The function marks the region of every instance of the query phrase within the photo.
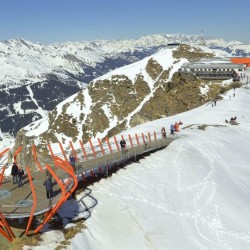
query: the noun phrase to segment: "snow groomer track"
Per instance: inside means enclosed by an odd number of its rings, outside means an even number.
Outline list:
[[[12,177],[5,177],[4,174],[6,166],[2,166],[0,177],[0,233],[11,242],[15,236],[8,223],[8,219],[17,219],[26,218],[27,223],[25,233],[27,236],[33,219],[35,215],[44,214],[43,220],[32,233],[38,233],[75,190],[78,185],[78,180],[86,181],[86,178],[94,178],[98,175],[108,175],[109,169],[115,165],[136,159],[136,157],[162,148],[168,145],[173,140],[170,138],[162,138],[163,135],[154,133],[145,135],[143,133],[139,137],[136,133],[133,139],[129,134],[127,138],[122,137],[126,142],[126,149],[122,151],[115,135],[112,144],[108,138],[102,142],[98,139],[96,147],[91,140],[85,145],[79,140],[79,149],[71,141],[68,150],[64,150],[61,143],[58,143],[61,153],[55,154],[50,143],[48,146],[51,156],[49,159],[37,159],[36,146],[32,145],[32,155],[37,167],[36,170],[30,170],[29,166],[22,166],[22,163],[17,162],[17,164],[23,167],[26,173],[23,179],[23,188],[12,182]],[[53,183],[53,192],[52,199],[47,199],[44,183],[47,174],[52,175]],[[67,155],[71,153],[76,157],[76,164],[73,168],[68,161]],[[14,153],[14,159],[18,159],[18,155],[21,151],[23,147],[19,147]],[[1,158],[8,153],[9,149],[7,148],[0,153]]]

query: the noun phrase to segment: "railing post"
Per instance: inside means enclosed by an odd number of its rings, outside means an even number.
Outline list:
[[[137,133],[135,134],[137,143],[138,147],[140,145],[139,140]]]
[[[89,141],[93,155],[95,156],[93,157],[96,157],[96,153],[93,146],[91,139],[89,139]]]
[[[148,137],[150,143],[151,141],[151,137],[150,132],[148,132]]]
[[[133,144],[132,139],[130,135],[131,134],[128,135],[130,142],[131,148],[133,148]]]
[[[38,167],[41,173],[42,172],[43,174],[44,171],[42,167],[41,166],[40,162],[38,160],[37,156],[36,149],[35,145],[32,145],[32,154],[37,166],[38,166]]]
[[[157,139],[156,135],[156,132],[154,130],[154,137],[155,143]]]
[[[50,144],[48,142],[48,148],[51,155],[53,159],[54,163],[55,163],[55,156],[52,149]],[[55,165],[56,165],[57,164],[55,164]]]
[[[80,145],[83,152],[84,156],[87,162],[87,160],[88,160],[86,152],[83,144],[81,140],[79,140]]]
[[[66,162],[67,161],[68,163],[68,160],[64,150],[60,141],[59,144],[60,148]]]
[[[98,141],[102,154],[105,155],[105,153],[100,139],[98,137]]]
[[[6,167],[5,165],[2,169],[0,176],[0,185],[1,187],[2,182],[4,178],[4,173],[6,169]]]
[[[15,164],[16,162],[17,164],[16,159],[17,155],[19,154],[22,149],[22,146],[18,147],[18,148],[15,152],[13,156]]]
[[[109,148],[111,155],[112,153],[112,148],[110,144],[109,139],[110,138],[106,137],[106,141]]]
[[[118,143],[115,135],[114,138],[114,139],[118,152],[120,152],[120,147],[119,149]]]
[[[3,157],[10,149],[11,148],[7,148],[5,149],[1,152],[0,153],[0,157]]]
[[[76,159],[77,162],[78,159],[77,154],[75,150],[72,142],[70,140],[70,146],[73,154]]]
[[[30,185],[32,193],[33,199],[33,204],[31,210],[29,219],[25,232],[26,235],[28,235],[28,232],[30,228],[36,208],[37,204],[36,192],[35,191],[34,185],[33,183],[31,174],[29,169],[27,165],[26,168],[26,172],[27,172]]]
[[[16,237],[15,236],[13,232],[5,219],[4,216],[0,210],[0,222],[2,222],[0,226],[0,233],[11,242],[14,240],[12,239]],[[3,225],[5,228],[5,230],[2,229]]]

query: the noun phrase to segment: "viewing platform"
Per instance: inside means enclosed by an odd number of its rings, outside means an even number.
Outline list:
[[[14,219],[29,218],[25,233],[28,234],[31,222],[34,216],[42,214],[46,215],[43,222],[36,228],[35,233],[39,232],[44,225],[48,222],[60,207],[76,189],[78,184],[78,180],[86,181],[86,178],[94,178],[98,175],[108,176],[110,169],[117,165],[133,160],[142,155],[162,148],[168,145],[174,139],[170,138],[162,138],[161,134],[157,136],[155,132],[152,137],[148,134],[149,138],[144,135],[140,138],[137,136],[132,139],[130,135],[127,141],[126,148],[122,150],[115,139],[115,143],[111,144],[107,139],[105,145],[99,141],[99,145],[95,148],[90,141],[90,148],[88,149],[81,144],[80,148],[75,149],[71,143],[71,150],[64,151],[61,146],[61,153],[54,154],[50,145],[48,145],[51,155],[50,164],[43,163],[43,159],[37,159],[36,153],[33,153],[34,159],[37,163],[37,169],[31,172],[28,167],[23,167],[26,173],[23,179],[23,186],[18,188],[18,184],[13,184],[12,176],[4,177],[4,169],[2,168],[0,180],[0,228],[0,233],[10,240],[14,238],[8,231],[8,223],[5,219]],[[47,199],[44,183],[48,174],[52,176],[53,190],[52,199]],[[75,166],[71,166],[67,158],[68,153],[72,153],[76,158],[76,162]]]

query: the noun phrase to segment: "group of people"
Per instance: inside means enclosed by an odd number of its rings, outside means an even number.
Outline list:
[[[23,184],[22,180],[24,175],[24,171],[22,167],[21,166],[17,166],[19,165],[15,162],[14,161],[12,166],[11,173],[11,174],[13,178],[13,184],[18,184],[18,187],[22,187],[23,185]]]
[[[175,123],[170,125],[170,135],[173,135],[175,131],[176,132],[179,132],[180,130],[179,126],[183,124],[180,120],[179,122],[175,122]],[[163,139],[164,138],[166,138],[166,132],[165,127],[162,127],[161,131]]]
[[[237,117],[235,116],[236,117],[231,117],[229,121],[226,119],[225,118],[225,122],[230,124],[233,125],[238,125],[239,123],[237,121]]]

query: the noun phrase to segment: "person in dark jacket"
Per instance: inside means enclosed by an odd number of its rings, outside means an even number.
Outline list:
[[[76,157],[72,154],[70,154],[69,158],[70,164],[73,168],[75,172],[75,167]]]
[[[24,171],[22,167],[21,166],[18,170],[18,186],[21,187],[23,186],[22,180],[24,173]]]
[[[123,153],[124,149],[125,151],[126,146],[126,142],[123,138],[120,142],[120,145]]]
[[[175,125],[171,124],[170,129],[170,134],[173,135],[175,130],[174,131],[174,126]]]
[[[13,184],[18,183],[18,177],[17,179],[18,175],[18,167],[16,163],[14,161],[13,163],[11,171],[11,175],[13,176]]]
[[[53,188],[51,179],[48,177],[47,178],[44,183],[44,185],[46,189],[46,193],[47,199],[51,199],[53,191]]]

